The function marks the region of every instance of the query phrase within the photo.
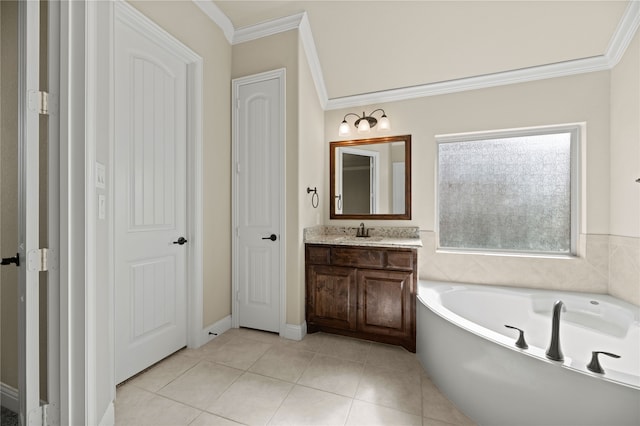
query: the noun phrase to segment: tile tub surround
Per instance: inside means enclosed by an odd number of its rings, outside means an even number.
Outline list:
[[[609,236],[609,250],[608,254],[609,268],[609,294],[640,306],[640,238],[613,236]]]
[[[279,425],[394,425],[459,426],[474,425],[433,384],[426,375],[415,355],[399,347],[321,333],[306,336],[301,342],[284,339],[274,334],[245,329],[231,329],[201,348],[182,350],[121,385],[117,389],[115,425]],[[255,346],[244,362],[230,368],[227,355],[237,353],[236,347],[246,347]]]
[[[420,236],[420,232],[418,227],[367,227],[365,222],[366,229],[369,230],[369,237],[362,238],[356,237],[358,227],[334,226],[326,226],[320,225],[304,229],[304,243],[315,244],[361,246],[396,247],[418,248],[423,246]]]
[[[640,239],[605,235],[581,234],[580,256],[572,258],[519,256],[485,254],[442,252],[436,252],[436,233],[432,231],[421,231],[421,235],[424,245],[418,252],[420,279],[486,284],[609,294],[636,305],[640,305]]]

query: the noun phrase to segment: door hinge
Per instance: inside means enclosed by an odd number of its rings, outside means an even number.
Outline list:
[[[29,412],[28,417],[28,425],[39,426],[59,426],[59,412],[56,404],[45,404],[34,409]]]
[[[28,92],[28,100],[29,110],[36,113],[43,115],[49,115],[57,112],[57,100],[56,96],[47,92],[43,91],[38,91],[32,90]]]
[[[57,255],[55,250],[47,248],[40,249],[36,249],[29,251],[28,256],[28,271],[46,271],[55,270],[57,267]]]
[[[56,404],[52,403],[51,404],[47,404],[43,406],[43,424],[49,426],[59,426],[60,422],[60,416],[58,408]]]

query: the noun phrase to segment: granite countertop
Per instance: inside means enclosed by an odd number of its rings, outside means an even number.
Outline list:
[[[322,225],[304,229],[304,243],[309,244],[341,245],[350,246],[389,247],[417,248],[422,247],[422,242],[419,235],[419,227],[378,227],[366,228],[369,232],[370,237],[356,237],[357,227],[323,226]]]

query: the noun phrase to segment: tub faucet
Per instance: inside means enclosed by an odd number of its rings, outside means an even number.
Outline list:
[[[552,325],[552,334],[550,344],[548,349],[546,352],[546,357],[552,360],[557,361],[563,361],[564,359],[563,354],[561,350],[559,333],[560,325],[560,315],[562,310],[566,310],[564,304],[561,300],[557,300],[554,304],[553,310]]]

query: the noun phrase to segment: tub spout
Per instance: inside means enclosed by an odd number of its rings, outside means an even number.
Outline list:
[[[564,308],[565,312],[564,304],[561,300],[557,300],[554,304],[553,310],[552,325],[552,332],[550,344],[548,349],[546,352],[546,357],[552,360],[557,361],[563,361],[564,359],[563,354],[561,349],[559,333],[560,325],[560,316],[561,312]]]

